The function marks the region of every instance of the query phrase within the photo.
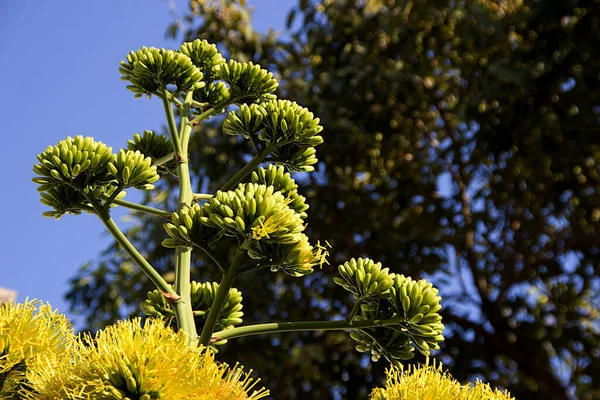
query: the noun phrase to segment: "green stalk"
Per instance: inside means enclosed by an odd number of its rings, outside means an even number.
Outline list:
[[[167,218],[171,218],[171,213],[167,211],[148,206],[124,200],[118,199],[114,199],[111,204],[119,205],[133,210],[142,212],[160,217]],[[104,198],[107,198],[107,196],[103,195]]]
[[[181,298],[184,305],[184,311],[182,316],[182,321],[178,320],[179,329],[186,332],[192,341],[196,341],[197,335],[191,302],[191,256],[192,248],[180,247],[176,251],[175,290]],[[190,134],[192,127],[188,124],[189,106],[189,101],[191,101],[193,92],[187,92],[185,101],[182,107],[180,107],[180,132],[173,134],[181,140],[175,150],[180,154],[176,156],[179,180],[179,211],[182,207],[191,205],[193,198],[187,153]],[[172,107],[169,103],[167,117],[169,121],[174,120]]]
[[[162,96],[160,96],[163,102],[165,112],[167,119],[170,135],[176,154],[176,159],[184,157],[187,159],[187,154],[183,154],[182,148],[178,134],[177,135],[176,124],[173,109],[170,101],[173,97],[169,95],[168,90],[164,87]]]
[[[173,296],[177,296],[175,292],[171,287],[154,268],[139,252],[131,242],[127,238],[119,228],[111,217],[108,211],[104,210],[97,200],[90,195],[83,193],[91,204],[94,210],[105,226],[115,239],[134,261],[150,279],[158,289]]]
[[[224,108],[233,103],[236,99],[228,99],[210,108],[204,112],[200,114],[190,121],[189,122],[190,125],[194,125],[208,118],[217,112]]]
[[[344,330],[387,326],[400,324],[406,321],[402,318],[393,318],[385,320],[374,319],[370,320],[349,322],[345,320],[325,321],[284,322],[279,322],[251,325],[233,328],[216,332],[212,336],[219,339],[231,339],[246,336],[262,334],[289,332],[310,331]]]
[[[224,191],[230,190],[242,180],[251,172],[258,166],[261,164],[271,151],[275,148],[276,144],[273,143],[265,148],[262,152],[254,156],[252,160],[243,168],[239,171],[224,184],[219,190]]]
[[[202,245],[198,245],[198,246],[206,255],[210,257],[217,266],[222,273],[222,274],[226,274],[227,272],[220,260],[217,257],[211,249],[207,246]]]
[[[213,194],[195,193],[193,196],[195,201],[208,200],[209,200],[214,196]]]
[[[107,212],[110,208],[110,206],[116,198],[123,190],[124,189],[123,186],[119,185],[107,199],[103,207]]]
[[[351,322],[358,312],[361,306],[363,299],[361,298],[359,298],[356,302],[353,308],[350,313],[346,319],[347,322]]]
[[[153,165],[158,166],[164,165],[174,159],[175,155],[175,152],[170,152],[170,153],[158,159],[154,160],[153,161]]]
[[[227,272],[222,278],[220,283],[214,300],[212,304],[200,337],[200,344],[206,346],[210,345],[211,338],[216,326],[219,316],[226,301],[229,292],[237,276],[237,270],[244,254],[242,250],[238,247]]]

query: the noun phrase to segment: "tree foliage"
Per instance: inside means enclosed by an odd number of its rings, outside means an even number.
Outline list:
[[[239,286],[263,287],[244,297],[245,307],[261,320],[330,318],[346,313],[350,302],[328,301],[345,295],[330,278],[344,258],[367,256],[379,260],[394,273],[431,276],[441,290],[447,340],[442,349],[442,359],[459,381],[482,377],[493,385],[508,388],[516,398],[546,399],[595,398],[600,395],[600,324],[598,309],[600,246],[600,103],[598,96],[600,61],[600,2],[596,0],[343,0],[301,1],[290,13],[287,36],[261,35],[252,30],[251,13],[241,0],[192,0],[184,22],[189,26],[185,38],[205,38],[218,44],[223,53],[277,71],[281,94],[314,112],[321,120],[325,145],[318,149],[317,174],[295,176],[310,207],[308,219],[312,237],[333,243],[332,264],[300,281],[258,274],[242,277]],[[366,398],[372,387],[384,380],[382,363],[363,368],[345,334],[317,333],[244,338],[228,344],[222,351],[224,360],[236,359],[260,372],[275,398]],[[95,263],[83,267],[74,279],[67,299],[86,315],[89,328],[96,328],[136,310],[152,283],[133,268],[115,244]],[[215,191],[253,151],[240,137],[205,128],[190,146],[198,191]],[[165,237],[161,222],[144,218],[144,228],[128,232],[134,242],[142,247],[158,269],[173,262],[159,244]],[[198,261],[194,279],[204,281],[218,272],[210,260]],[[174,205],[175,195],[146,201]],[[175,37],[180,33],[175,23],[169,30]],[[168,189],[171,181],[156,182]]]

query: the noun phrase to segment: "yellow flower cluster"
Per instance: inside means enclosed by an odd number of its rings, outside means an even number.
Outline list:
[[[9,302],[0,305],[0,399],[20,398],[17,393],[26,381],[25,375],[28,368],[40,362],[52,369],[53,364],[40,355],[44,354],[53,355],[68,354],[76,343],[72,326],[65,316],[54,311],[50,305],[34,301],[27,301],[21,305]]]
[[[497,389],[492,389],[489,385],[478,381],[473,387],[469,384],[463,386],[447,372],[442,369],[442,364],[433,365],[410,366],[405,369],[402,365],[387,370],[387,382],[385,388],[375,388],[370,396],[371,400],[496,400],[515,400],[507,391],[502,392]]]
[[[88,334],[77,340],[66,317],[52,310],[49,305],[28,302],[24,304],[8,303],[0,307],[0,398],[39,399],[114,399],[174,399],[218,400],[259,399],[268,395],[268,391],[263,388],[252,390],[259,380],[254,380],[237,365],[232,370],[226,365],[215,362],[210,352],[198,347],[191,347],[187,336],[183,333],[176,333],[161,320],[149,318],[144,325],[140,319],[119,322],[99,332],[93,337]]]

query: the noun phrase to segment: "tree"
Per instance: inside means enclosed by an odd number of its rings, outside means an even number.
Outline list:
[[[297,179],[308,195],[310,236],[333,243],[333,266],[348,257],[365,255],[380,260],[395,272],[430,276],[442,289],[447,341],[441,357],[460,381],[481,376],[494,385],[507,387],[516,398],[589,399],[600,396],[600,384],[592,378],[600,374],[598,292],[599,225],[600,105],[594,88],[598,87],[600,2],[596,1],[461,1],[389,0],[303,1],[289,14],[290,39],[254,33],[249,10],[235,0],[198,0],[190,2],[187,38],[209,38],[234,58],[249,60],[279,72],[281,94],[311,109],[321,120],[326,147],[318,150],[317,174]],[[381,364],[362,370],[359,357],[349,356],[352,343],[342,335],[285,334],[275,337],[253,337],[239,344],[251,350],[238,359],[259,371],[276,398],[325,398],[337,393],[348,399],[364,398],[373,384],[384,377]],[[85,310],[92,329],[129,312],[142,299],[122,289],[133,284],[139,294],[151,288],[148,281],[133,271],[112,245],[99,262],[86,267],[74,278],[68,297],[76,309]],[[336,299],[344,296],[328,278],[336,268],[324,268],[302,284],[279,278],[274,284],[261,276],[249,276],[239,284],[265,287],[264,293],[244,299],[264,318],[310,319],[343,314],[351,302],[308,301],[311,297],[333,292]],[[243,142],[208,129],[193,144],[204,156],[192,161],[194,171],[206,177],[198,182],[198,188],[217,188],[252,150]],[[171,262],[160,247],[152,247],[164,234],[159,224],[146,224],[147,230],[130,232],[158,266]],[[198,265],[196,275],[211,276],[211,263]],[[226,360],[238,345],[232,344],[222,352]],[[147,201],[173,203],[174,197]],[[290,348],[289,354],[281,356],[280,348]]]

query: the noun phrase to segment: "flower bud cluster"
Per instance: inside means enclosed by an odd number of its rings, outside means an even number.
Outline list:
[[[201,282],[191,281],[191,304],[197,324],[198,330],[201,330],[205,320],[215,299],[219,284],[215,282]],[[243,312],[242,311],[242,295],[240,291],[232,287],[228,293],[225,304],[220,314],[217,323],[220,329],[226,329],[231,328],[242,323]],[[158,289],[147,293],[147,298],[142,305],[142,311],[149,316],[170,319],[175,317],[175,313],[171,305],[165,296]]]
[[[236,111],[231,111],[225,120],[223,126],[225,133],[232,135],[240,135],[249,139],[255,135],[269,146],[273,146],[273,154],[277,162],[286,165],[291,171],[312,171],[317,160],[314,147],[322,143],[323,139],[320,133],[323,129],[320,124],[320,120],[305,108],[300,106],[296,103],[286,100],[273,100],[260,104],[243,105]]]
[[[334,278],[334,282],[350,292],[360,305],[360,312],[352,316],[352,321],[382,320],[397,319],[399,323],[389,326],[356,329],[349,335],[359,343],[356,348],[361,352],[370,352],[372,359],[376,361],[383,356],[392,362],[409,359],[414,356],[414,347],[427,357],[432,349],[439,349],[439,342],[444,340],[442,333],[444,328],[439,311],[441,307],[437,289],[430,283],[425,280],[415,281],[408,277],[391,273],[379,263],[374,263],[371,259],[352,259],[337,268],[341,277]]]
[[[76,136],[75,138],[68,137],[54,146],[50,146],[43,152],[37,155],[39,163],[34,165],[33,170],[38,176],[33,179],[41,193],[41,202],[54,210],[43,213],[46,216],[58,218],[67,213],[80,214],[82,210],[91,211],[91,206],[86,195],[91,195],[98,199],[102,194],[110,196],[118,186],[120,189],[131,187],[147,190],[154,188],[152,184],[159,179],[155,166],[151,166],[151,160],[138,151],[127,151],[121,150],[118,156],[113,155],[111,148],[101,142],[97,142],[91,137]],[[120,198],[124,196],[125,192],[119,192],[115,197]]]
[[[223,230],[208,226],[201,221],[207,217],[205,209],[196,203],[191,206],[183,206],[180,211],[172,214],[171,222],[163,225],[165,230],[170,237],[163,240],[162,245],[167,248],[186,247],[191,248],[195,246],[201,246],[208,245],[216,241],[223,235]]]
[[[277,166],[270,163],[267,168],[260,167],[257,171],[252,172],[251,178],[250,182],[269,186],[273,186],[275,191],[279,191],[285,196],[288,201],[288,206],[296,212],[303,219],[307,218],[306,210],[308,210],[309,206],[306,202],[306,198],[298,193],[298,186],[290,174],[285,172],[284,166]]]
[[[176,51],[163,49],[142,47],[142,49],[130,52],[126,61],[122,61],[119,69],[122,75],[122,79],[131,83],[126,87],[134,93],[136,98],[144,95],[159,94],[169,85],[175,85],[179,93],[204,87],[203,74],[199,68],[195,66],[190,58],[186,55]]]
[[[235,103],[239,104],[259,102],[274,99],[276,95],[272,94],[277,88],[279,84],[270,72],[251,62],[242,63],[234,60],[230,60],[219,68],[220,79],[228,84],[231,98],[235,99]]]
[[[136,133],[133,138],[127,142],[127,150],[138,151],[151,158],[153,163],[162,158],[167,156],[173,152],[173,146],[165,135],[157,134],[150,130],[145,130],[142,135]],[[176,173],[176,163],[174,158],[171,160],[161,165],[157,166],[157,171],[160,173]]]

